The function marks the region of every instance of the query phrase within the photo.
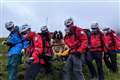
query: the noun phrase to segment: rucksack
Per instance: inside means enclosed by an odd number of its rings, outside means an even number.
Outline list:
[[[83,29],[83,30],[86,34],[87,35],[88,43],[87,51],[90,49],[91,45],[91,31],[88,29]],[[98,33],[100,40],[101,44],[101,48],[104,48],[104,42],[102,36],[103,36],[101,32],[99,30]],[[77,38],[76,33],[74,33],[74,34]],[[78,37],[78,39],[79,39],[79,38]]]
[[[120,37],[115,34],[114,31],[111,31],[110,35],[112,40],[113,46],[115,46],[117,50],[120,50]]]
[[[88,46],[87,51],[88,51],[91,45],[91,31],[88,29],[83,29],[87,36],[88,40]]]

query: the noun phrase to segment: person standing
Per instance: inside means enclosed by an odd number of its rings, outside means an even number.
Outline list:
[[[23,42],[22,37],[19,32],[19,27],[14,25],[15,24],[11,21],[10,21],[6,23],[5,26],[5,27],[10,33],[7,39],[8,40],[3,41],[2,44],[9,46],[8,53],[8,62],[7,66],[8,72],[8,80],[17,80],[17,73],[18,69],[17,69],[19,64],[21,63],[21,51],[23,47]]]
[[[90,39],[89,52],[88,54],[87,52],[86,58],[87,56],[86,62],[91,75],[91,80],[96,80],[97,78],[97,71],[98,73],[98,79],[100,80],[104,80],[104,75],[102,63],[102,59],[103,53],[105,49],[104,38],[104,34],[100,31],[99,26],[99,24],[97,23],[92,23],[91,28],[92,30]],[[94,61],[92,60],[95,60],[97,66],[97,70],[96,72],[95,67],[92,62]]]
[[[52,44],[51,43],[52,36],[52,32],[49,31],[47,26],[42,26],[41,29],[41,33],[40,34],[42,38],[43,44],[43,54],[42,52],[43,56],[40,56],[45,60],[45,64],[43,66],[45,70],[46,76],[50,76],[49,75],[52,74],[52,66],[51,62],[50,62],[53,56]],[[52,76],[53,75],[51,75],[51,76]],[[48,80],[49,80],[49,79],[48,78]]]
[[[26,62],[26,68],[24,78],[24,80],[35,80],[36,77],[40,71],[40,69],[41,69],[43,64],[45,64],[45,63],[44,59],[43,59],[38,56],[41,56],[43,51],[43,43],[42,38],[39,34],[32,31],[31,30],[30,26],[26,24],[24,25],[22,25],[21,29],[20,27],[20,32],[24,38],[28,41],[29,41],[28,48],[27,46],[26,50],[29,55],[29,57],[27,61]]]
[[[65,64],[63,68],[63,80],[70,80],[71,74],[70,76],[71,71],[75,76],[75,79],[73,80],[84,80],[84,78],[82,70],[82,64],[81,55],[85,53],[87,47],[88,39],[87,41],[87,36],[83,29],[76,26],[75,26],[72,18],[70,18],[66,20],[65,21],[64,23],[66,28],[65,31],[66,33],[64,38],[65,42],[65,43],[69,48],[69,55]]]
[[[115,32],[108,27],[106,28],[104,28],[103,31],[105,35],[105,40],[104,38],[105,42],[105,43],[107,47],[107,51],[104,55],[104,60],[107,67],[113,72],[117,72],[118,71],[117,64],[117,51],[120,50],[120,39]]]

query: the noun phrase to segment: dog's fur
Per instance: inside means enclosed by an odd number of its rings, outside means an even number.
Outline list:
[[[60,40],[63,39],[63,35],[61,31],[55,31],[53,34],[52,40],[53,38],[55,40],[56,39]]]
[[[62,47],[62,50],[64,48],[64,44],[63,35],[61,31],[56,31],[53,33],[52,40],[53,50],[55,53],[60,51]]]

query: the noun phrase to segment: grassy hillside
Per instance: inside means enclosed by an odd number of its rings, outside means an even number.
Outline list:
[[[1,45],[1,41],[4,39],[0,39],[0,80],[7,80],[7,55],[6,57],[7,50],[7,46],[5,46]],[[61,75],[62,68],[64,64],[65,63],[61,62],[54,61],[53,63],[53,67],[52,68],[54,73],[52,75],[54,76],[49,76],[49,80],[61,80],[61,76],[58,75]],[[104,64],[105,79],[106,80],[120,80],[120,71],[117,72],[119,73],[114,74],[109,71]],[[23,80],[25,68],[25,65],[23,64],[19,66],[18,80]],[[87,66],[84,66],[83,73],[84,71],[85,79],[88,80],[89,80],[89,76],[87,75],[89,75],[88,71]],[[37,78],[37,80],[45,80],[45,77],[46,79],[44,72],[43,74],[39,74]],[[118,53],[118,61],[119,71],[120,69],[120,56]]]

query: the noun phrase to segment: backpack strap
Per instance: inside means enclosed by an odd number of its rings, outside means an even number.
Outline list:
[[[99,30],[99,35],[98,33],[100,40],[101,44],[101,48],[105,49],[104,48],[104,44],[105,46],[103,39],[103,37],[101,36],[103,36],[101,32]]]
[[[115,42],[116,43],[113,35],[111,31],[110,35],[113,45],[114,46],[115,46]]]
[[[88,51],[91,45],[91,31],[88,29],[84,29],[84,31],[87,35],[88,42],[88,46],[87,51]]]
[[[73,33],[76,40],[77,38],[80,42],[80,40],[77,33],[77,27],[75,27],[75,29]]]

